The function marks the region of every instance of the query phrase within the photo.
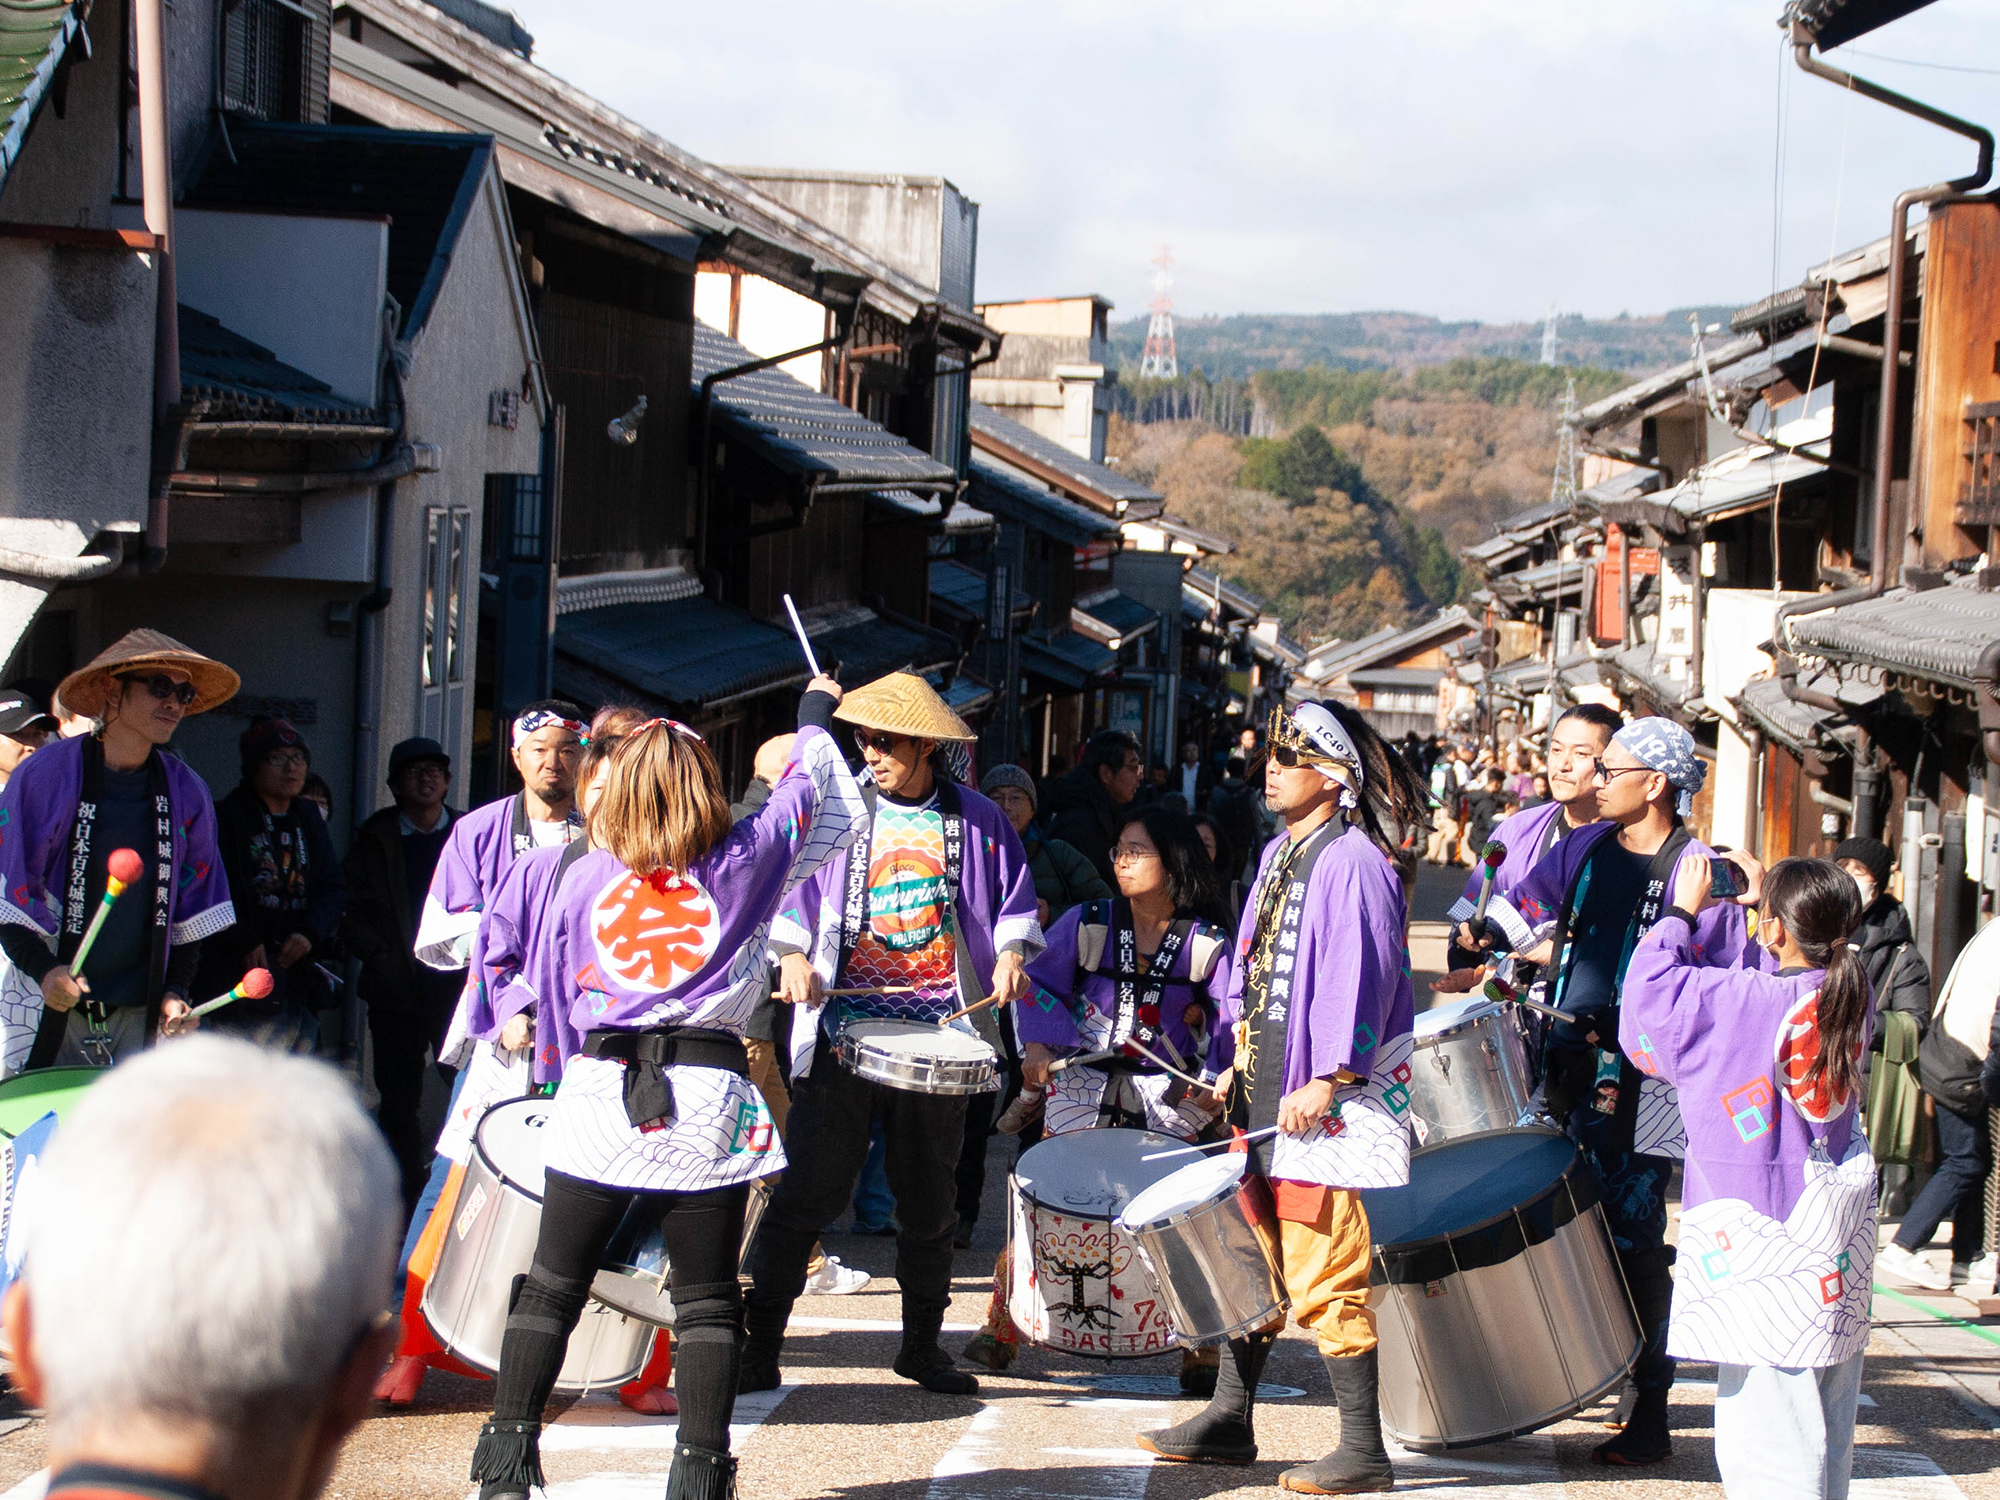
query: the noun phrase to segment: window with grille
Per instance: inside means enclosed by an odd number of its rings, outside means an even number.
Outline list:
[[[1965,466],[1957,502],[1955,520],[1960,525],[2000,525],[2000,402],[1966,402],[1964,410],[1964,423],[1966,431]]]
[[[223,103],[225,109],[267,121],[325,123],[328,114],[329,0],[236,0],[224,10],[222,43]]]

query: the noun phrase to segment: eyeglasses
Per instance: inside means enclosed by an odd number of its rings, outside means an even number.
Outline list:
[[[1641,766],[1615,768],[1606,766],[1600,758],[1593,761],[1595,780],[1606,785],[1618,775],[1637,773],[1650,773],[1653,768]]]
[[[197,690],[191,682],[176,683],[172,678],[162,673],[146,676],[125,676],[120,678],[121,682],[143,686],[155,700],[165,701],[171,698],[177,700],[183,708],[191,706],[197,696]]]
[[[270,752],[264,758],[264,764],[269,768],[283,770],[303,768],[309,764],[309,758],[304,751],[295,749]]]
[[[1120,845],[1110,849],[1110,857],[1113,864],[1134,863],[1160,858],[1159,852],[1155,849],[1126,845]]]
[[[864,752],[871,748],[883,755],[894,755],[898,746],[906,742],[909,737],[890,733],[866,731],[855,732],[856,745]]]

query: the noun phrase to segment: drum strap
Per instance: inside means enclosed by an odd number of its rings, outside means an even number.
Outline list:
[[[849,851],[840,940],[839,965],[835,975],[843,975],[867,922],[868,887],[872,866],[874,818],[878,794],[872,783],[863,787],[863,796],[871,818],[868,839]],[[955,908],[961,882],[965,839],[965,820],[957,784],[940,778],[935,784],[938,810],[941,818],[945,860],[945,919],[947,926],[955,929]]]
[[[517,858],[531,851],[535,846],[525,804],[525,792],[514,795],[510,818],[510,838],[513,855]],[[574,799],[566,817],[569,828],[569,843],[575,844],[583,831],[581,811]]]
[[[1276,1059],[1276,1077],[1265,1081],[1266,1063],[1257,1044],[1263,1021],[1285,1025],[1287,1042],[1298,942],[1312,876],[1317,859],[1344,830],[1344,822],[1336,819],[1307,838],[1304,847],[1286,851],[1266,872],[1252,901],[1255,930],[1244,932],[1246,972],[1243,994],[1243,1015],[1247,1025],[1247,1046],[1240,1048],[1235,1084],[1242,1107],[1254,1108],[1253,1096],[1266,1087],[1279,1091],[1270,1095],[1273,1109],[1284,1084],[1284,1057]]]
[[[173,842],[173,813],[162,755],[155,749],[146,760],[148,795],[154,814],[156,848],[145,864],[150,909],[147,996],[149,1041],[166,976],[176,860]],[[59,954],[66,963],[78,948],[92,914],[86,899],[98,807],[103,797],[104,760],[101,742],[92,736],[84,745],[81,796],[71,833],[63,925],[59,940]],[[94,1035],[103,1035],[108,1017],[107,1007],[87,997],[76,1007],[86,1018]]]
[[[1172,969],[1194,925],[1192,919],[1178,919],[1170,923],[1145,973],[1140,972],[1136,930],[1129,902],[1117,899],[1109,903],[1116,968],[1114,975],[1117,1008],[1109,1044],[1119,1047],[1129,1040],[1164,1052],[1172,1067],[1183,1068],[1186,1062],[1164,1033],[1161,1024],[1161,1003]]]
[[[742,1038],[730,1032],[701,1028],[669,1028],[642,1032],[608,1030],[594,1031],[584,1037],[582,1051],[586,1056],[612,1059],[624,1064],[623,1098],[629,1122],[642,1131],[676,1112],[672,1092],[665,1070],[675,1065],[718,1068],[748,1078],[748,1055]]]

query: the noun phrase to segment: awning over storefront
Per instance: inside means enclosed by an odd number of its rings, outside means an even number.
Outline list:
[[[1875,600],[1790,618],[1786,623],[1790,644],[1798,655],[1857,662],[1970,689],[1978,683],[1983,656],[2000,641],[2000,593],[1985,592],[1975,586],[1975,575],[1966,575],[1939,587],[1922,590],[1895,587]]]
[[[555,683],[557,690],[591,703],[605,702],[613,689],[639,693],[658,702],[697,711],[781,687],[803,685],[808,675],[797,644],[789,632],[753,619],[747,612],[699,596],[677,600],[619,604],[558,616],[555,640]]]
[[[1022,637],[1020,655],[1023,670],[1070,688],[1082,688],[1092,680],[1115,669],[1118,663],[1117,652],[1073,632],[1062,632],[1049,640]]]
[[[1095,640],[1114,651],[1156,629],[1161,621],[1157,612],[1115,588],[1099,590],[1073,600],[1070,623],[1076,632]]]
[[[932,607],[974,623],[985,623],[987,616],[989,582],[987,576],[977,569],[953,560],[934,560],[929,566],[929,582]],[[1017,617],[1032,611],[1035,601],[1032,596],[1019,589],[1010,589],[1010,607]]]
[[[1785,696],[1782,685],[1776,678],[1761,678],[1750,681],[1733,701],[1739,712],[1766,735],[1802,755],[1817,749],[1822,727],[1835,725],[1840,720],[1824,710],[1793,701]],[[1817,685],[1820,692],[1829,691],[1834,684]]]

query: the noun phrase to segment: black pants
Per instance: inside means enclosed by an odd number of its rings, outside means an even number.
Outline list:
[[[994,1094],[967,1095],[962,1148],[955,1172],[956,1216],[967,1224],[975,1223],[979,1217],[983,1196],[988,1145],[996,1116]]]
[[[839,1218],[851,1199],[868,1152],[873,1118],[879,1113],[885,1125],[887,1174],[899,1227],[896,1274],[902,1293],[904,1344],[924,1347],[936,1342],[949,1301],[956,1217],[956,1170],[964,1146],[966,1097],[930,1095],[879,1085],[854,1075],[822,1042],[809,1075],[796,1083],[786,1140],[788,1166],[762,1221],[751,1255],[752,1289],[746,1311],[751,1340],[773,1346],[780,1340],[795,1300],[802,1293],[808,1261],[817,1238]]]
[[[434,1141],[427,1139],[420,1125],[426,1056],[440,1050],[452,1015],[452,1004],[438,1005],[431,994],[422,993],[369,1003],[368,1018],[373,1048],[373,1074],[380,1101],[377,1118],[401,1171],[406,1213],[413,1209],[423,1188],[433,1154]]]
[[[549,1170],[546,1176],[540,1231],[533,1263],[517,1292],[507,1324],[495,1390],[495,1421],[538,1421],[552,1391],[571,1334],[580,1319],[591,1282],[615,1230],[636,1202],[657,1213],[668,1259],[676,1322],[676,1393],[680,1408],[680,1443],[727,1453],[728,1431],[738,1379],[743,1306],[736,1268],[749,1184],[689,1193],[643,1193],[614,1188]]]

